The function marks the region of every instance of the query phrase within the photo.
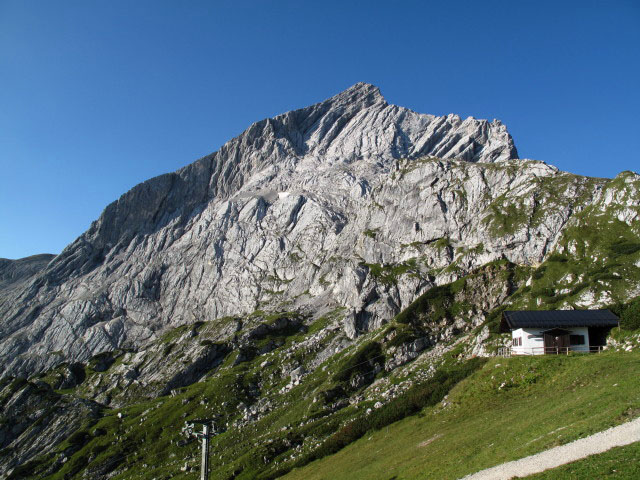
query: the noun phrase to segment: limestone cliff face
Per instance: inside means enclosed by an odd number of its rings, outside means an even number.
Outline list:
[[[311,312],[341,305],[348,308],[343,327],[350,337],[381,325],[431,286],[449,281],[475,267],[500,258],[526,264],[538,263],[552,249],[574,214],[597,201],[601,203],[606,181],[569,175],[540,162],[518,160],[513,140],[502,123],[455,116],[438,117],[387,104],[375,86],[361,83],[321,103],[253,124],[240,136],[228,142],[220,150],[177,171],[140,184],[107,207],[91,227],[22,288],[6,291],[0,306],[0,358],[8,374],[42,371],[64,360],[82,361],[101,351],[145,345],[167,327],[260,310],[305,310]],[[634,201],[620,216],[632,223]],[[564,201],[551,203],[559,195]]]
[[[55,256],[50,254],[41,254],[15,260],[0,258],[0,291],[4,292],[11,290],[20,288],[34,276],[44,269],[47,265]]]

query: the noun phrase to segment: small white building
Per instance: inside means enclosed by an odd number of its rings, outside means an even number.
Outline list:
[[[568,353],[570,351],[585,352],[599,351],[606,343],[606,338],[610,330],[619,324],[619,318],[609,310],[555,310],[551,311],[504,311],[501,323],[501,332],[511,332],[512,338],[511,355],[534,355]]]

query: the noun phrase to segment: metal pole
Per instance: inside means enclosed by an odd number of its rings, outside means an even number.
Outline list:
[[[204,425],[203,423],[202,442],[202,451],[201,474],[201,480],[209,480],[209,426],[206,422]]]
[[[220,416],[217,416],[209,419],[201,419],[186,421],[182,431],[188,437],[194,436],[202,440],[202,445],[201,473],[200,480],[209,480],[209,452],[210,438],[221,433],[225,430],[216,428],[215,419]],[[203,432],[194,432],[195,424],[203,424]]]

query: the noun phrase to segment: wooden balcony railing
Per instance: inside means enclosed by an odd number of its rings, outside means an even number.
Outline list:
[[[600,346],[558,347],[515,347],[509,346],[507,347],[500,347],[498,350],[497,355],[503,357],[508,357],[522,355],[549,355],[553,354],[558,355],[567,355],[570,353],[601,353],[605,348],[604,346]]]

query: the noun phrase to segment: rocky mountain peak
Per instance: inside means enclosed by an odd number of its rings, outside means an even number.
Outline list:
[[[505,126],[496,121],[424,114],[387,103],[376,86],[360,82],[323,102],[257,122],[213,153],[173,173],[162,175],[136,186],[106,208],[98,220],[26,285],[0,300],[0,357],[12,372],[38,371],[59,361],[83,359],[103,350],[142,345],[168,326],[250,312],[260,307],[275,308],[280,302],[345,305],[354,312],[348,333],[381,324],[431,284],[423,281],[391,295],[383,284],[377,286],[360,262],[385,264],[403,261],[405,254],[397,245],[433,241],[444,236],[460,235],[459,225],[472,224],[471,210],[457,212],[441,190],[467,181],[462,168],[454,167],[447,160],[471,164],[499,163],[517,159],[517,150]],[[483,190],[486,199],[499,190],[478,173],[475,181],[463,188]],[[416,195],[424,180],[431,184],[425,198]],[[368,231],[375,240],[363,242],[362,231]],[[485,233],[474,233],[474,242],[484,241]],[[538,260],[541,251],[537,246],[529,256]],[[401,175],[411,171],[400,186],[395,175]],[[405,199],[404,187],[416,193]],[[445,162],[423,163],[436,157]],[[385,298],[372,308],[369,303]],[[501,255],[501,246],[491,257]],[[61,357],[48,354],[63,351]],[[333,265],[328,259],[341,259]]]
[[[387,103],[380,91],[379,87],[365,82],[358,82],[342,92],[326,100],[321,103],[330,103],[335,106],[346,105],[360,106],[360,108],[365,108],[375,104],[382,104],[386,105]]]
[[[433,156],[477,162],[493,162],[519,158],[514,143],[505,126],[499,121],[490,122],[469,117],[463,121],[458,115],[452,114],[442,117],[418,113],[403,107],[388,104],[376,86],[365,83],[358,83],[346,90],[320,103],[275,117],[272,124],[268,121],[269,132],[281,133],[298,155],[321,156],[328,161],[351,161],[360,158],[388,159]]]

